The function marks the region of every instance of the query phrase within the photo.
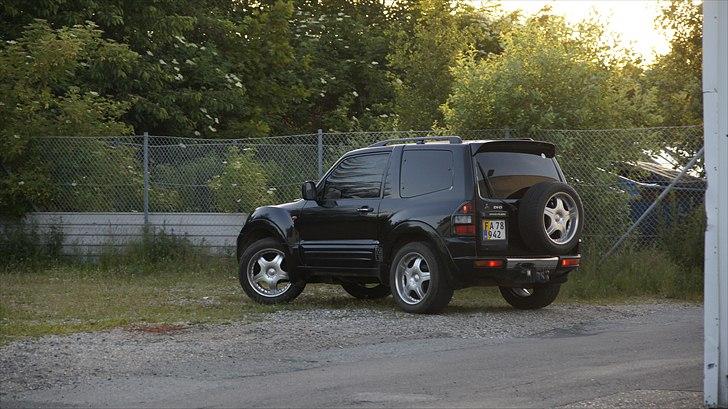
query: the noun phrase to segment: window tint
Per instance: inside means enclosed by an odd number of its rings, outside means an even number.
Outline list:
[[[453,185],[452,155],[451,151],[439,150],[405,150],[402,155],[402,159],[400,183],[400,192],[402,197],[412,197],[447,189]]]
[[[381,185],[383,175],[390,154],[386,153],[384,154],[360,155],[347,158],[337,166],[325,181],[323,197],[327,199],[362,198],[379,198]]]
[[[475,159],[476,172],[478,176],[479,193],[483,197],[508,198],[520,198],[530,186],[545,181],[559,180],[559,175],[553,159],[534,154],[515,152],[483,152],[476,155]],[[486,184],[483,173],[488,176]]]
[[[392,195],[392,171],[391,167],[389,167],[385,176],[383,191],[383,197],[388,197]]]

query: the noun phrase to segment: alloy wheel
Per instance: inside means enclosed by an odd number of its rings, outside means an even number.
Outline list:
[[[430,283],[430,270],[426,260],[422,255],[416,252],[411,252],[402,257],[397,265],[396,276],[396,289],[399,296],[405,303],[412,305],[420,303],[426,296]]]
[[[567,243],[572,240],[577,231],[580,222],[579,217],[580,217],[576,201],[568,194],[564,192],[559,192],[549,198],[544,209],[544,222],[543,226],[547,235],[552,242],[561,245]]]
[[[276,297],[286,292],[291,287],[290,276],[284,267],[285,259],[285,254],[280,250],[272,248],[267,248],[259,251],[252,256],[247,267],[247,279],[253,290],[260,295],[266,297]]]

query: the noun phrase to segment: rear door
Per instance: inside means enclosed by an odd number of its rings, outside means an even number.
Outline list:
[[[354,155],[344,158],[327,176],[319,185],[319,200],[306,203],[296,224],[300,235],[300,247],[305,265],[316,271],[330,271],[366,275],[377,267],[377,252],[379,244],[379,230],[378,215],[381,199],[383,178],[389,162],[390,151]]]
[[[519,149],[515,146],[508,150],[506,145],[493,150],[476,152],[473,158],[476,176],[479,201],[478,207],[480,216],[479,233],[480,247],[485,253],[492,252],[516,255],[530,253],[523,244],[517,222],[517,209],[520,199],[530,187],[538,183],[548,181],[561,181],[561,174],[554,158],[527,145],[527,149]]]

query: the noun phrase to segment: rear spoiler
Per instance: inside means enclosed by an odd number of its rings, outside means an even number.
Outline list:
[[[527,153],[539,155],[543,154],[547,157],[552,158],[555,156],[556,146],[552,143],[541,141],[535,141],[531,139],[510,139],[506,140],[499,140],[485,141],[478,143],[474,143],[470,144],[471,149],[471,153],[473,156],[481,152],[498,151]]]

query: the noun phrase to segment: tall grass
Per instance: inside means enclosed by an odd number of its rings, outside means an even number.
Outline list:
[[[20,223],[9,223],[0,227],[0,264],[32,264],[45,263],[50,261],[59,259],[61,257],[63,241],[64,237],[59,227],[51,227],[48,232],[44,234],[40,234],[36,225],[28,225]]]
[[[153,232],[145,230],[139,240],[129,243],[125,247],[109,246],[104,248],[98,260],[99,268],[103,270],[117,270],[121,269],[142,274],[175,273],[201,273],[232,272],[236,270],[234,257],[230,254],[214,254],[210,252],[202,245],[194,244],[184,236],[171,235],[163,231]]]
[[[581,300],[616,299],[635,297],[647,297],[670,298],[688,300],[699,300],[702,294],[703,276],[702,265],[686,267],[676,262],[669,253],[655,247],[641,248],[629,247],[618,254],[605,258],[585,258],[583,266],[570,275],[569,282],[562,286],[562,298]]]
[[[35,226],[9,226],[0,232],[0,271],[22,273],[30,273],[54,266],[71,266],[80,271],[110,271],[117,272],[121,271],[139,274],[202,273],[230,272],[236,269],[234,257],[230,254],[214,254],[202,245],[196,245],[185,237],[172,235],[162,231],[144,230],[139,239],[122,246],[111,243],[103,247],[100,255],[79,254],[63,255],[63,236],[59,228],[51,228],[49,233],[41,234]]]
[[[603,258],[599,254],[588,249],[582,267],[571,275],[568,284],[562,286],[562,295],[568,298],[588,300],[633,297],[649,297],[672,298],[696,301],[702,298],[703,286],[705,213],[701,206],[684,215],[672,215],[670,223],[665,222],[658,230],[658,236],[649,241],[643,239],[627,242],[619,252],[607,258]]]

